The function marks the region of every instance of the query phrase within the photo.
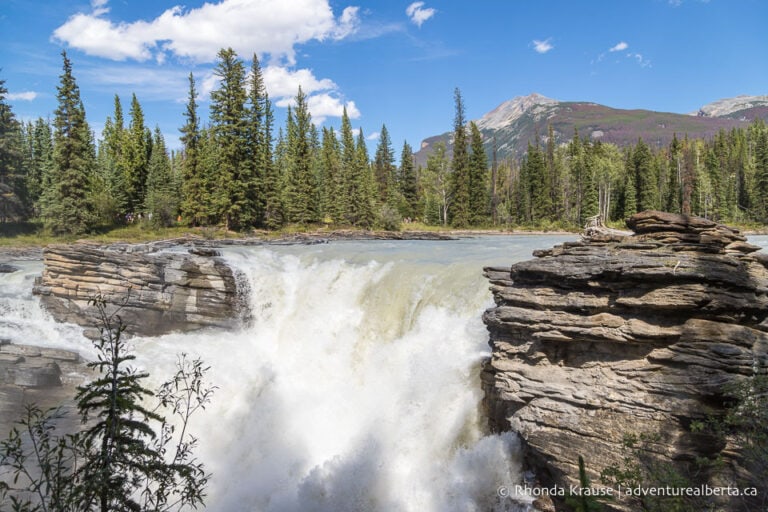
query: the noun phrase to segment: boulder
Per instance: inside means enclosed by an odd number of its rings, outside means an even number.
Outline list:
[[[593,484],[599,481],[599,472],[610,465],[621,465],[628,452],[623,442],[627,435],[655,438],[650,456],[679,468],[698,457],[722,460],[727,470],[718,477],[748,486],[738,446],[726,446],[715,436],[691,430],[691,425],[723,413],[729,385],[768,369],[768,271],[765,260],[736,230],[705,219],[658,212],[642,212],[626,222],[635,233],[620,239],[588,239],[534,252],[536,258],[507,267],[485,268],[496,304],[483,317],[489,331],[492,356],[484,365],[482,380],[490,428],[495,431],[515,430],[525,442],[525,460],[543,486],[578,484],[578,457],[583,455]],[[722,510],[744,510],[745,502],[720,498]],[[613,510],[632,510],[632,504],[618,499],[607,506]]]
[[[98,295],[106,299],[108,313],[118,310],[128,334],[157,335],[175,331],[187,331],[204,327],[231,327],[239,321],[246,311],[244,286],[239,284],[235,273],[215,251],[209,249],[189,251],[163,250],[152,244],[119,244],[105,246],[88,243],[78,243],[69,245],[51,245],[43,251],[44,272],[35,284],[34,293],[40,296],[42,303],[57,321],[74,323],[88,327],[85,332],[94,338],[102,324],[97,309],[89,302]]]

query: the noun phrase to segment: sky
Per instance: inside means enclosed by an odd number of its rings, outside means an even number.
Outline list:
[[[619,108],[688,113],[720,98],[768,94],[768,32],[768,0],[749,0],[405,0],[187,0],[183,5],[172,0],[0,0],[0,75],[9,91],[7,100],[21,121],[53,116],[64,49],[69,56],[91,126],[99,137],[107,117],[113,114],[114,96],[119,94],[126,114],[134,92],[143,108],[148,127],[159,126],[171,148],[178,148],[190,72],[195,75],[203,119],[207,119],[210,91],[217,86],[213,71],[219,49],[232,46],[249,69],[252,56],[257,53],[279,126],[300,85],[307,96],[315,124],[339,128],[342,110],[345,106],[355,128],[361,128],[373,152],[381,126],[385,124],[397,156],[406,141],[417,151],[424,138],[452,130],[455,88],[461,91],[468,119],[477,119],[508,99],[535,93],[563,101],[588,101]]]

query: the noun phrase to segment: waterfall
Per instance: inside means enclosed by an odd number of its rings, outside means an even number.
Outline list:
[[[211,367],[210,379],[218,388],[209,407],[192,420],[190,427],[200,440],[198,456],[213,474],[206,502],[212,511],[436,511],[481,511],[526,510],[526,500],[497,496],[497,488],[521,482],[519,442],[514,434],[488,435],[481,409],[480,363],[488,355],[487,334],[480,315],[492,302],[481,266],[507,264],[529,257],[532,249],[560,242],[562,237],[490,237],[452,242],[346,242],[309,246],[277,246],[226,248],[224,258],[246,279],[251,311],[249,323],[234,331],[211,330],[132,339],[140,364],[159,382],[172,373],[177,355],[182,352],[201,358]],[[76,327],[55,325],[35,304],[35,297],[12,298],[9,292],[0,306],[12,311],[30,310],[26,320],[0,321],[0,336],[23,344],[48,339],[51,345],[82,349],[87,344]],[[39,270],[39,261],[22,272],[0,277],[4,283]],[[38,332],[37,340],[21,339],[23,333]]]

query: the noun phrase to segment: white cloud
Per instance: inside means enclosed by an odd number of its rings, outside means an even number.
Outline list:
[[[378,132],[373,132],[366,137],[366,140],[372,141],[377,140],[380,138],[380,133]]]
[[[345,106],[349,119],[358,119],[362,115],[356,106],[354,101],[343,102],[340,98],[332,93],[321,93],[312,95],[307,97],[307,107],[312,117],[312,122],[317,125],[321,125],[328,117],[342,117]],[[284,97],[275,102],[275,106],[286,108],[289,106],[295,107],[295,97]]]
[[[551,38],[547,38],[546,40],[533,40],[532,44],[535,51],[541,54],[544,54],[554,49],[554,45],[551,44]]]
[[[361,113],[356,106],[354,101],[343,102],[339,98],[328,93],[314,95],[309,97],[307,102],[309,110],[316,124],[322,124],[327,117],[341,117],[343,113],[343,109],[346,107],[348,117],[351,119],[357,119],[361,117]]]
[[[109,0],[91,0],[91,6],[93,10],[93,16],[100,16],[109,12],[109,8],[107,6]]]
[[[32,91],[23,91],[25,92],[13,93],[8,93],[6,96],[7,99],[13,101],[32,101],[36,99],[39,93]]]
[[[310,69],[292,70],[277,66],[269,66],[263,70],[264,82],[270,97],[275,99],[275,105],[283,108],[295,105],[295,97],[300,85],[303,93],[307,95],[307,106],[316,125],[320,125],[329,117],[341,117],[345,106],[349,117],[355,120],[362,115],[353,101],[343,101],[337,84],[328,78],[318,79]]]
[[[621,41],[614,46],[609,49],[609,52],[614,52],[626,50],[629,46],[627,42]]]
[[[406,9],[406,15],[410,18],[411,22],[415,24],[419,27],[426,21],[433,17],[437,11],[433,8],[424,8],[425,2],[421,1],[417,1],[410,4]]]
[[[298,91],[298,87],[301,86],[303,92],[308,95],[319,91],[336,90],[338,87],[331,79],[317,79],[310,69],[306,69],[290,70],[286,68],[277,66],[268,66],[263,71],[263,79],[268,92],[271,97],[279,98],[292,97],[296,95]]]
[[[358,14],[360,8],[355,6],[351,6],[344,9],[337,25],[333,33],[333,37],[338,40],[343,39],[355,33],[359,29],[360,22]]]
[[[205,3],[201,7],[187,10],[177,6],[165,11],[155,19],[116,23],[102,16],[107,12],[106,0],[92,0],[94,12],[90,14],[79,13],[72,16],[53,32],[53,38],[92,55],[120,61],[128,59],[143,61],[153,58],[162,62],[166,53],[200,62],[212,62],[220,48],[231,46],[241,55],[248,56],[253,53],[268,54],[275,58],[284,58],[290,63],[294,62],[295,46],[312,40],[341,39],[354,33],[359,24],[358,7],[346,7],[337,21],[327,0],[258,0],[224,0],[214,3]]]
[[[647,67],[651,67],[651,61],[645,58],[642,54],[636,53],[628,53],[627,56],[628,58],[632,58],[636,60],[639,65],[644,68]]]

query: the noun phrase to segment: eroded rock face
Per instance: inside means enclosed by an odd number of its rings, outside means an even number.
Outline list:
[[[768,272],[764,255],[735,230],[707,220],[657,212],[644,212],[629,218],[628,225],[635,233],[632,237],[600,236],[535,252],[535,259],[504,268],[485,268],[497,306],[484,313],[493,354],[482,375],[491,429],[498,431],[513,429],[527,442],[527,461],[542,484],[578,484],[578,455],[584,456],[593,481],[598,482],[600,469],[622,462],[624,435],[650,434],[657,440],[651,449],[659,459],[674,463],[721,455],[728,469],[721,478],[746,486],[737,450],[726,449],[710,435],[691,432],[691,424],[723,411],[724,385],[743,379],[768,366]],[[726,509],[741,509],[738,503],[725,504]],[[621,510],[622,502],[610,506]]]
[[[7,340],[0,340],[0,438],[4,439],[6,435],[18,420],[22,418],[25,404],[34,404],[44,410],[50,407],[69,406],[75,391],[75,386],[83,382],[89,370],[76,352],[35,346],[10,344]]]
[[[234,271],[219,257],[217,251],[193,249],[187,252],[157,251],[149,244],[103,246],[86,243],[68,245],[54,245],[44,249],[43,258],[45,268],[42,276],[36,283],[34,292],[41,297],[41,302],[57,321],[70,322],[94,328],[101,326],[97,311],[88,301],[100,293],[112,306],[122,305],[120,313],[129,334],[155,335],[176,331],[186,331],[209,326],[229,327],[239,320],[246,309],[243,305],[244,290],[239,290]]]

